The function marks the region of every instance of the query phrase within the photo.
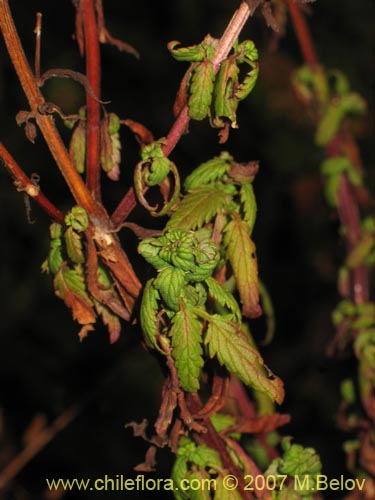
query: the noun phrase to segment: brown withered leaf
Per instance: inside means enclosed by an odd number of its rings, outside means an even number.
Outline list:
[[[182,110],[188,103],[188,96],[189,82],[191,77],[192,71],[192,67],[190,67],[185,73],[182,79],[174,102],[173,108],[173,112],[175,119],[179,115]]]
[[[279,427],[283,426],[290,422],[290,415],[276,413],[271,415],[263,415],[259,417],[253,418],[238,418],[236,424],[225,429],[224,433],[229,434],[235,432],[254,434],[265,433],[273,431]]]
[[[233,180],[240,183],[252,181],[258,173],[259,169],[259,161],[252,161],[247,163],[241,163],[233,162],[229,171],[228,174]]]
[[[103,101],[98,98],[95,94],[86,75],[79,72],[68,69],[62,68],[55,68],[45,71],[38,80],[38,86],[41,87],[44,85],[45,81],[51,78],[57,77],[58,78],[68,78],[78,82],[82,85],[87,93],[95,100],[101,104],[109,104],[111,101]]]
[[[145,462],[141,463],[134,467],[134,470],[140,472],[151,472],[155,471],[156,461],[155,457],[157,449],[156,446],[150,446],[147,451],[146,454],[145,458]]]
[[[174,411],[177,405],[177,396],[176,392],[173,388],[170,377],[165,380],[163,387],[162,394],[162,401],[160,409],[158,418],[155,424],[155,429],[158,436],[165,437],[168,429],[172,421]]]
[[[133,133],[138,143],[142,146],[144,146],[154,142],[154,137],[152,133],[142,124],[130,119],[126,119],[121,122],[129,128]]]
[[[104,305],[97,301],[94,301],[95,307],[98,313],[101,317],[104,324],[107,326],[110,338],[110,343],[113,344],[119,339],[121,331],[121,324],[119,318],[108,308]]]
[[[133,432],[134,437],[140,437],[144,439],[145,441],[149,441],[149,439],[146,434],[146,432],[148,425],[148,420],[143,418],[142,422],[138,423],[134,421],[125,424],[125,428],[131,428]]]

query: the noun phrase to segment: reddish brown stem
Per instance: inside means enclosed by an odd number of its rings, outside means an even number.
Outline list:
[[[238,490],[243,500],[254,500],[254,496],[250,492],[245,490],[244,474],[233,462],[229,453],[222,439],[216,431],[209,420],[204,420],[204,424],[207,429],[206,434],[201,434],[195,433],[195,439],[198,443],[202,443],[211,448],[216,450],[219,454],[222,462],[223,468],[238,479]],[[197,394],[186,393],[186,402],[189,410],[192,415],[198,414],[202,409],[202,404]]]
[[[100,154],[100,103],[96,100],[100,98],[100,55],[97,22],[93,0],[81,0],[86,62],[86,74],[91,87],[97,99],[94,99],[89,93],[86,94],[87,112],[87,122],[86,135],[87,139],[86,162],[87,175],[86,180],[88,188],[96,200],[100,202],[100,166],[99,162]]]
[[[58,222],[62,224],[64,223],[64,214],[59,210],[40,192],[40,188],[34,184],[31,180],[23,171],[2,143],[0,143],[0,157],[3,161],[7,169],[14,179],[14,183],[18,191],[23,191],[35,200],[47,214]]]
[[[316,65],[319,63],[314,44],[305,18],[296,0],[288,0],[288,5],[292,21],[296,35],[298,39],[299,43],[305,62],[310,65]]]
[[[89,214],[95,213],[97,206],[73,164],[67,151],[56,128],[52,117],[45,115],[39,114],[39,106],[43,105],[45,101],[37,85],[28,63],[10,12],[9,5],[7,0],[0,0],[0,29],[4,37],[7,49],[20,82],[27,98],[32,112],[50,150],[73,196],[78,204],[86,209]]]
[[[238,37],[246,22],[249,16],[253,14],[250,10],[249,6],[246,2],[242,2],[239,8],[234,14],[218,44],[212,61],[214,65],[215,74],[219,70],[221,62],[227,57],[235,41]],[[182,110],[172,126],[166,139],[166,143],[163,147],[164,156],[169,156],[187,129],[190,119],[187,104]],[[133,187],[131,187],[120,202],[110,218],[116,227],[127,218],[129,214],[136,206],[136,199]]]

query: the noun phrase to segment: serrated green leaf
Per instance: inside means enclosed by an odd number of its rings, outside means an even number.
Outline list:
[[[223,191],[211,185],[195,189],[185,196],[175,212],[172,215],[167,225],[168,228],[175,228],[188,230],[202,227],[206,223],[210,221],[215,215],[231,201],[231,197]]]
[[[75,231],[82,232],[88,228],[89,222],[88,214],[84,208],[79,206],[74,206],[70,211],[65,218],[65,223],[68,227],[72,227]]]
[[[83,264],[85,261],[85,257],[83,252],[83,248],[81,239],[78,233],[74,231],[72,227],[69,227],[65,232],[64,236],[66,249],[67,254],[73,263],[78,264]]]
[[[90,302],[91,302],[86,290],[86,286],[82,267],[78,266],[74,268],[70,268],[65,266],[62,270],[63,277],[68,287],[72,292]]]
[[[239,61],[242,62],[246,61],[249,63],[253,63],[258,61],[258,51],[253,41],[251,40],[245,40],[239,44],[235,48],[235,53]]]
[[[189,111],[188,111],[190,118],[197,120],[203,120],[208,115],[211,102],[214,83],[214,69],[213,65],[210,61],[206,60],[201,63],[199,63],[193,68],[189,91],[190,95],[188,103],[189,107]]]
[[[274,401],[281,403],[284,396],[283,384],[281,380],[273,375],[269,376],[266,373],[264,363],[260,354],[251,344],[246,334],[239,329],[239,325],[222,316],[216,315],[210,316],[205,343],[208,344],[210,357],[216,356],[219,362],[227,368],[230,372],[234,373],[246,384],[262,392],[264,392]]]
[[[77,125],[72,134],[69,146],[69,152],[73,163],[76,169],[79,173],[83,173],[85,170],[86,148],[86,125],[84,120],[80,120]]]
[[[86,286],[81,272],[77,269],[70,269],[66,266],[61,268],[56,274],[54,280],[54,286],[56,295],[63,300],[68,307],[72,310],[73,318],[79,323],[84,325],[94,323],[97,318],[93,309],[93,303],[86,293]]]
[[[170,169],[170,160],[165,157],[161,158],[154,158],[149,168],[149,172],[145,176],[145,183],[149,186],[153,186],[157,185],[161,183],[165,180],[169,173]]]
[[[280,466],[280,472],[292,476],[306,474],[308,474],[313,476],[321,471],[322,465],[319,456],[313,448],[304,448],[303,446],[296,444],[291,444],[285,451],[282,458],[282,462]]]
[[[186,179],[184,185],[185,189],[189,191],[219,179],[222,179],[229,170],[233,159],[231,155],[227,152],[223,152],[218,156],[198,166]]]
[[[238,100],[242,100],[246,98],[251,92],[256,84],[259,72],[259,69],[258,64],[257,66],[250,70],[245,77],[243,81],[237,88],[235,92],[235,96]]]
[[[213,278],[209,276],[205,281],[208,286],[209,292],[213,297],[221,306],[226,307],[234,314],[236,320],[239,322],[241,321],[241,312],[239,306],[237,302],[231,293],[227,291]]]
[[[259,302],[258,273],[255,244],[250,237],[250,229],[248,223],[235,216],[225,229],[224,243],[226,247],[226,253],[232,267],[240,297],[241,302],[243,306],[242,311],[244,315],[251,318],[258,317],[262,311]]]
[[[180,382],[183,389],[189,392],[196,392],[199,388],[199,379],[200,371],[204,363],[202,358],[203,350],[201,345],[202,341],[201,332],[202,326],[200,322],[192,312],[181,301],[182,307],[172,319],[172,327],[169,333],[172,339],[172,353]]]
[[[156,338],[158,334],[158,301],[160,297],[158,291],[154,288],[153,283],[154,280],[149,280],[146,284],[143,293],[140,314],[140,318],[141,326],[145,334],[147,342],[149,346],[158,349],[157,341]]]
[[[51,241],[50,246],[50,250],[47,261],[48,261],[48,270],[49,270],[54,274],[56,274],[62,265],[63,264],[62,249],[62,243],[61,239],[55,239]]]
[[[169,51],[174,59],[178,61],[197,62],[202,61],[205,57],[206,53],[205,49],[202,44],[195,45],[187,47],[181,47],[177,49],[175,48],[181,43],[178,41],[170,41],[167,45]]]
[[[175,268],[171,266],[167,266],[160,271],[157,276],[154,280],[154,286],[160,293],[167,307],[174,311],[178,311],[179,307],[179,298],[182,292],[182,288],[185,283],[185,276],[183,271]]]
[[[254,194],[253,185],[250,183],[245,183],[241,185],[240,196],[244,213],[244,219],[247,223],[250,230],[250,234],[252,234],[253,228],[255,223],[257,210],[257,206],[256,199]]]
[[[219,453],[215,450],[205,445],[198,445],[195,451],[191,458],[191,459],[198,467],[203,469],[206,468],[212,468],[216,470],[221,469],[222,465]]]
[[[138,246],[138,251],[147,262],[152,265],[155,269],[159,270],[168,265],[166,261],[160,257],[159,258],[159,253],[162,247],[162,243],[154,238],[145,238]]]

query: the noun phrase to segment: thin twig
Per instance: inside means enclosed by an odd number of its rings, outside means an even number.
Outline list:
[[[226,58],[244,26],[249,16],[253,14],[250,10],[249,6],[246,2],[242,2],[239,8],[234,14],[219,42],[212,61],[214,65],[215,74],[219,70],[221,62]],[[190,119],[187,104],[181,111],[171,128],[166,138],[166,142],[162,147],[165,156],[169,156],[181,138],[188,126]],[[133,187],[131,187],[120,202],[111,217],[111,218],[116,227],[123,222],[127,218],[129,214],[136,206],[136,199]]]
[[[34,32],[36,35],[35,61],[35,76],[37,80],[40,78],[40,74],[41,42],[42,18],[42,13],[38,12],[37,15],[36,26]]]
[[[50,150],[76,202],[87,210],[89,214],[95,213],[97,206],[89,191],[86,187],[81,177],[75,168],[51,117],[38,113],[38,107],[46,102],[39,89],[35,78],[28,63],[10,12],[8,0],[0,0],[0,27],[11,59],[19,80],[27,98],[32,112]]]
[[[39,186],[36,186],[28,176],[23,171],[5,147],[1,142],[0,144],[0,157],[3,161],[5,166],[13,178],[17,190],[23,192],[34,199],[49,216],[62,224],[64,223],[64,214],[53,205],[41,192]]]

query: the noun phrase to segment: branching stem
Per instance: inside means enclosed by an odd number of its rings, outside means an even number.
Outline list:
[[[52,116],[43,115],[38,112],[38,107],[46,103],[36,83],[36,80],[29,66],[14,24],[9,7],[8,0],[0,0],[0,28],[3,34],[7,48],[9,54],[18,77],[29,103],[32,112],[49,148],[51,153],[63,176],[74,198],[79,205],[86,209],[89,214],[95,213],[96,208],[96,204],[85,185],[81,177],[75,168],[56,128]]]
[[[249,16],[253,14],[246,2],[242,2],[239,8],[234,14],[218,44],[212,61],[215,69],[215,74],[219,70],[221,62],[227,57],[235,41],[239,36]],[[165,145],[163,145],[163,151],[166,156],[169,156],[187,129],[190,119],[188,112],[188,106],[184,106],[171,128],[167,136]],[[125,220],[136,205],[136,199],[133,187],[131,187],[120,202],[111,217],[111,218],[116,227]]]

